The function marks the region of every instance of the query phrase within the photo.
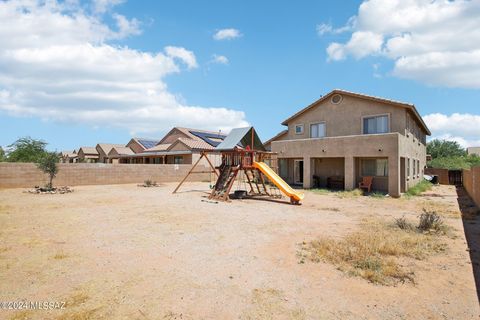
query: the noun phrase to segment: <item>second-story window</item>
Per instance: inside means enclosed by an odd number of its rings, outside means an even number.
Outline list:
[[[320,123],[311,124],[310,127],[310,137],[313,138],[318,138],[325,137],[326,135],[325,121]]]
[[[387,115],[383,115],[381,116],[377,116],[367,117],[363,118],[363,134],[376,134],[387,133],[390,131],[389,126],[389,120]]]
[[[298,124],[296,125],[295,126],[295,134],[303,134],[304,130],[304,128],[303,124]]]

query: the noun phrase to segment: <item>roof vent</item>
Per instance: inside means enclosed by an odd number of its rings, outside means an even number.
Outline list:
[[[342,102],[343,98],[340,94],[336,94],[332,96],[331,101],[334,104],[338,104]]]

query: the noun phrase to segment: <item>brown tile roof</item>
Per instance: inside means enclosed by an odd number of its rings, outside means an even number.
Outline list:
[[[128,148],[130,147],[120,146],[114,146],[110,151],[108,155],[114,151],[115,150],[118,155],[131,155],[135,154],[132,149]]]
[[[79,153],[81,149],[82,150],[84,154],[97,155],[98,155],[98,152],[95,147],[82,147],[79,149]]]
[[[172,144],[160,144],[145,150],[145,152],[151,152],[164,151],[168,149],[171,145]]]
[[[112,144],[104,143],[100,143],[96,145],[101,148],[105,153],[105,154],[109,155],[107,154],[113,149],[111,148],[118,147],[124,147],[124,145],[122,144]]]
[[[366,99],[389,104],[409,109],[415,116],[427,134],[431,136],[431,133],[413,104],[374,96],[358,93],[348,91],[339,89],[335,89],[299,111],[284,121],[283,120],[282,125],[288,125],[288,121],[289,122],[305,112],[316,106],[319,103],[327,99],[335,94],[342,94],[349,95],[355,97]]]
[[[187,146],[192,149],[201,150],[212,150],[215,148],[209,144],[201,139],[200,138],[196,139],[178,138],[177,142],[178,141],[179,141],[183,143]]]

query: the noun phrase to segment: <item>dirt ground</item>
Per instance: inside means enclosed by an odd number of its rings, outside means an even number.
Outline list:
[[[308,191],[302,206],[293,206],[286,203],[256,200],[236,200],[230,203],[209,203],[206,198],[208,187],[206,183],[190,183],[183,187],[181,193],[172,195],[173,183],[156,188],[142,188],[132,185],[90,186],[76,187],[73,194],[41,195],[22,193],[22,189],[0,190],[0,301],[66,301],[65,310],[0,310],[0,319],[413,319],[478,319],[480,311],[473,269],[480,267],[477,260],[472,262],[463,226],[468,223],[469,239],[480,239],[480,219],[461,220],[455,187],[438,186],[425,195],[409,199],[378,199],[364,196],[341,198],[335,194],[320,194]],[[408,267],[415,271],[416,284],[408,283],[391,286],[374,285],[361,278],[346,275],[328,263],[300,263],[297,255],[299,244],[323,236],[339,238],[357,229],[363,218],[371,216],[391,220],[403,216],[416,220],[424,206],[434,207],[442,213],[446,222],[455,229],[454,236],[445,238],[448,250],[424,260],[407,259]]]

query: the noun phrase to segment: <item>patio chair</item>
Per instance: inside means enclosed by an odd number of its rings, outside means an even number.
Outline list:
[[[359,183],[359,188],[362,189],[367,190],[367,192],[371,192],[372,185],[373,181],[373,177],[371,176],[365,176],[363,177],[362,178],[362,182]]]

